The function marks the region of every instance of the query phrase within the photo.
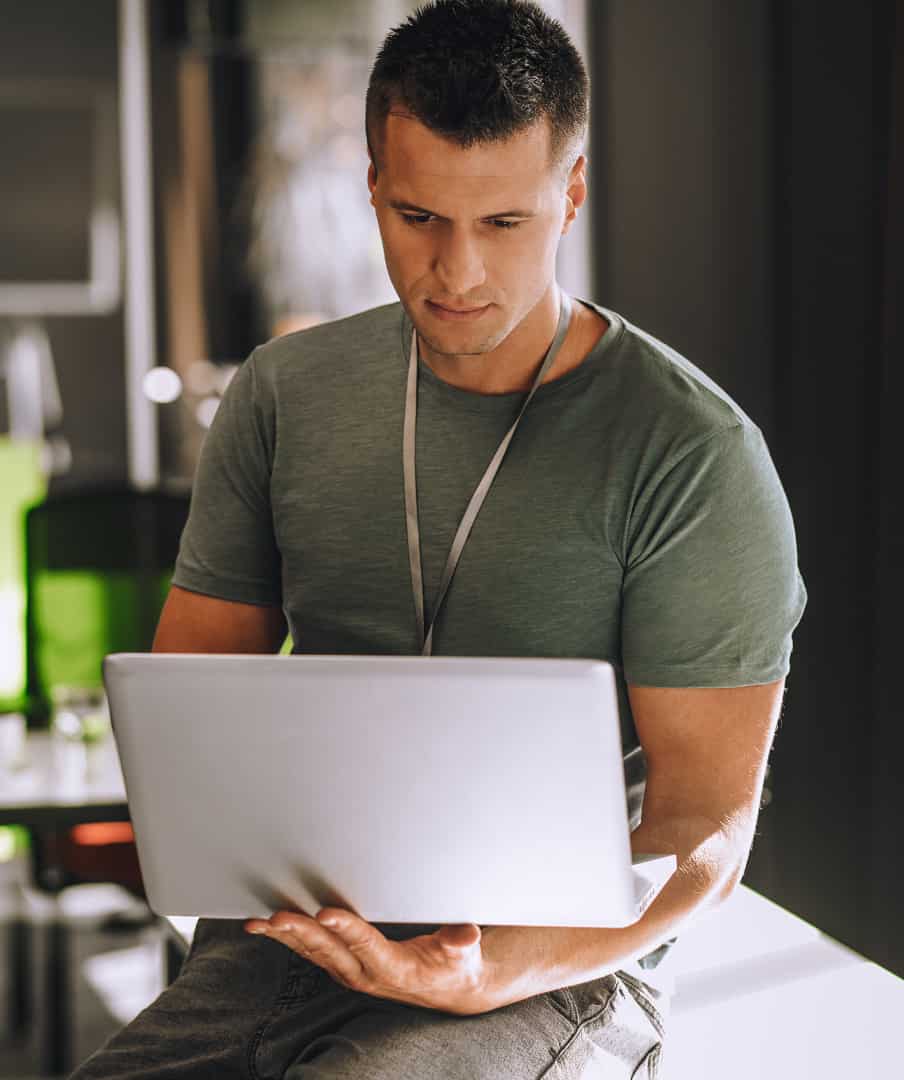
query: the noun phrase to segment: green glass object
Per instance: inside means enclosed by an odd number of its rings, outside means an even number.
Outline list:
[[[13,825],[11,826],[0,826],[0,864],[8,862],[27,853],[30,846],[30,838],[28,830],[21,826]]]
[[[30,507],[25,517],[28,604],[26,612],[27,666],[26,687],[31,717],[40,725],[50,719],[54,698],[63,693],[88,692],[102,687],[102,659],[110,652],[149,651],[168,590],[189,505],[188,493],[141,492],[129,489],[90,489],[57,493]]]
[[[142,580],[130,571],[94,571],[86,570],[43,570],[34,582],[36,654],[40,684],[50,689],[62,686],[91,688],[102,686],[101,662],[107,652],[146,651],[150,646],[144,628],[150,624],[141,607],[149,602]],[[166,572],[155,575],[152,585],[150,623],[155,622],[166,596],[171,574]]]

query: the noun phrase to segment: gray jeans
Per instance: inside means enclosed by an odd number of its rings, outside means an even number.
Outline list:
[[[484,1014],[463,1017],[374,998],[339,986],[323,971],[276,942],[246,934],[239,920],[200,920],[190,954],[177,980],[73,1074],[73,1080],[196,1080],[236,1078],[243,1080],[294,1080],[348,1078],[359,1080],[463,1080],[533,1078],[655,1079],[659,1074],[666,999],[657,991],[624,972],[541,995]]]

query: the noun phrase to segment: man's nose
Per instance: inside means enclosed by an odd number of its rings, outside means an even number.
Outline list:
[[[434,269],[436,275],[449,299],[467,296],[469,292],[482,286],[486,279],[483,256],[477,241],[462,230],[452,229],[443,239],[435,258]]]

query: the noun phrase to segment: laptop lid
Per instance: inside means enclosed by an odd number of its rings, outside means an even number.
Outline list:
[[[325,905],[341,905],[376,923],[620,926],[636,921],[675,867],[674,855],[639,861],[632,867],[614,676],[610,664],[588,660],[321,656],[113,654],[104,661],[104,676],[149,905],[160,914],[233,918],[266,917],[279,908],[315,912]]]

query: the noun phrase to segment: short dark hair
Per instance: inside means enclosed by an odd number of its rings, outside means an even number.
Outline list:
[[[584,137],[588,115],[589,81],[582,59],[565,30],[536,4],[525,0],[435,0],[418,8],[406,21],[388,33],[377,55],[369,80],[366,99],[366,131],[368,150],[375,167],[387,116],[393,107],[401,105],[427,127],[464,148],[507,139],[545,116],[549,121],[551,166],[572,166],[572,155]]]

